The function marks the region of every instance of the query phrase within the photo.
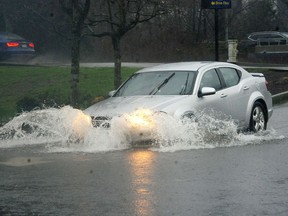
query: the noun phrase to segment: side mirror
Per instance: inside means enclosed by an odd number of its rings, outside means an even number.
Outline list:
[[[111,91],[108,93],[108,96],[112,97],[115,93],[117,91],[115,90]]]
[[[200,89],[198,93],[198,97],[201,97],[215,94],[216,92],[215,88],[209,87],[204,87]]]

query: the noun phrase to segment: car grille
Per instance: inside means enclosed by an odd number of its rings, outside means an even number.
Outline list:
[[[95,127],[110,128],[110,124],[111,118],[106,116],[94,116],[90,117],[92,118],[92,125]]]

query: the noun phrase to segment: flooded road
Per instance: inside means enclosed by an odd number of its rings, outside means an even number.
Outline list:
[[[28,137],[33,143],[26,143],[25,137],[20,135],[18,140],[5,140],[0,143],[0,215],[105,215],[109,216],[128,215],[146,216],[193,215],[233,215],[287,215],[288,209],[288,128],[287,105],[276,108],[270,123],[267,133],[259,135],[238,135],[232,134],[233,139],[218,141],[214,146],[212,141],[199,143],[190,142],[184,144],[179,142],[150,149],[131,149],[121,142],[109,141],[110,137],[122,139],[122,135],[118,133],[104,135],[98,131],[88,135],[93,137],[97,133],[97,142],[92,143],[92,139],[83,146],[76,146],[64,144],[56,140],[47,139],[51,143],[45,142],[46,136]],[[59,138],[55,134],[62,128],[58,128],[53,136]]]

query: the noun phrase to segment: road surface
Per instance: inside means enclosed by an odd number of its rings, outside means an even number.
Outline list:
[[[52,151],[46,143],[11,147],[0,147],[0,215],[63,215],[138,216],[164,216],[175,215],[179,216],[196,215],[226,216],[253,215],[287,215],[288,211],[288,138],[288,118],[287,113],[288,105],[275,108],[274,114],[269,126],[268,134],[259,136],[251,135],[243,135],[241,143],[231,147],[206,147],[188,150],[182,149],[171,151],[165,151],[142,149],[128,149],[111,151],[91,152],[68,151],[58,152]]]

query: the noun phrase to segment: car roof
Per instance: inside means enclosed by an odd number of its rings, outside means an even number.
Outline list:
[[[0,37],[7,39],[24,39],[22,37],[16,34],[8,32],[1,32],[0,30]]]
[[[198,71],[200,68],[210,66],[230,66],[230,68],[234,64],[224,62],[206,61],[194,61],[192,62],[181,62],[173,63],[161,64],[156,66],[150,67],[145,68],[138,71],[136,73],[150,72],[155,71]]]
[[[288,32],[284,32],[274,31],[263,31],[259,32],[253,32],[248,35],[264,34],[287,34]]]

